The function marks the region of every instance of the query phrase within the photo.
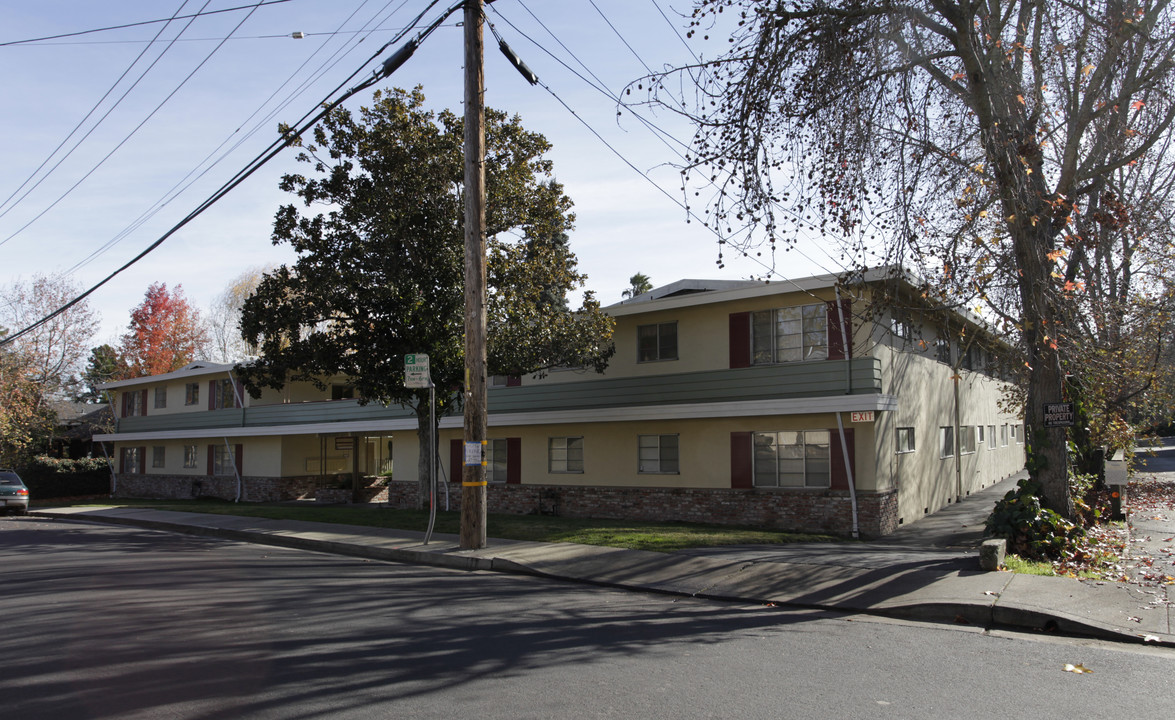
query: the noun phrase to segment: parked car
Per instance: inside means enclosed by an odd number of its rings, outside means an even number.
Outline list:
[[[27,513],[29,498],[29,491],[17,473],[12,470],[0,469],[0,510],[3,514],[14,513],[22,515]]]

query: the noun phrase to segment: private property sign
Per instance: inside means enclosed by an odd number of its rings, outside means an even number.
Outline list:
[[[1074,407],[1073,403],[1044,403],[1044,427],[1068,427],[1074,425],[1075,418]]]

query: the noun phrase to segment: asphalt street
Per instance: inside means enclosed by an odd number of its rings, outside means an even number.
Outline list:
[[[1167,686],[1175,663],[1172,650],[803,611],[622,591],[528,577],[386,563],[138,529],[23,518],[0,519],[0,616],[6,619],[0,642],[0,693],[4,717],[23,718],[557,718],[762,718],[1167,717],[1175,711]],[[1064,671],[1067,664],[1088,667],[1086,675]]]

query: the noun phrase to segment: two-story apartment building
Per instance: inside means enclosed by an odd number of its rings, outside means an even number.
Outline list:
[[[839,289],[833,275],[779,283],[683,280],[607,308],[616,323],[616,353],[606,374],[574,368],[489,384],[488,503],[491,512],[547,512],[573,516],[690,520],[882,536],[1024,467],[1023,436],[1018,418],[999,410],[1005,386],[984,360],[982,323],[958,313],[948,313],[946,332],[942,313],[875,312],[872,301],[883,282],[892,294],[895,281],[882,271]],[[182,497],[208,495],[245,500],[309,497],[341,476],[389,479],[376,497],[401,507],[416,504],[416,416],[407,408],[359,404],[343,377],[323,391],[299,382],[250,400],[235,381],[230,366],[197,363],[170,374],[110,383],[120,420],[116,433],[98,438],[114,444],[119,494]],[[462,418],[449,416],[440,422],[441,473],[448,479],[460,479]],[[455,510],[461,492],[440,499]]]

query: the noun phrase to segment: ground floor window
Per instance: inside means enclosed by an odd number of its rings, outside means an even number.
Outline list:
[[[754,486],[759,487],[829,487],[831,483],[830,433],[824,429],[804,431],[754,432]]]
[[[679,436],[675,434],[663,435],[639,435],[638,464],[638,473],[679,473]]]
[[[492,483],[507,483],[507,473],[508,457],[507,440],[503,438],[486,440],[486,481]]]
[[[947,458],[954,457],[955,453],[955,445],[954,428],[950,426],[940,427],[940,458]]]
[[[970,454],[976,452],[976,439],[975,426],[960,426],[959,431],[960,454]]]
[[[995,449],[997,446],[996,429],[996,425],[988,425],[987,428],[988,443],[989,449]]]
[[[549,437],[548,468],[550,473],[582,473],[584,465],[584,453],[583,436],[577,437]]]
[[[235,462],[232,453],[229,448],[222,444],[214,444],[212,453],[213,461],[212,473],[214,476],[235,475]]]
[[[198,468],[198,445],[184,445],[184,463],[183,467],[186,469]]]
[[[896,429],[896,453],[910,453],[915,451],[915,437],[914,428],[910,427],[900,427]]]
[[[165,446],[152,446],[152,468],[165,468],[166,449]]]
[[[140,472],[140,449],[137,447],[128,447],[123,449],[122,454],[123,461],[122,466],[122,472],[132,474]]]

